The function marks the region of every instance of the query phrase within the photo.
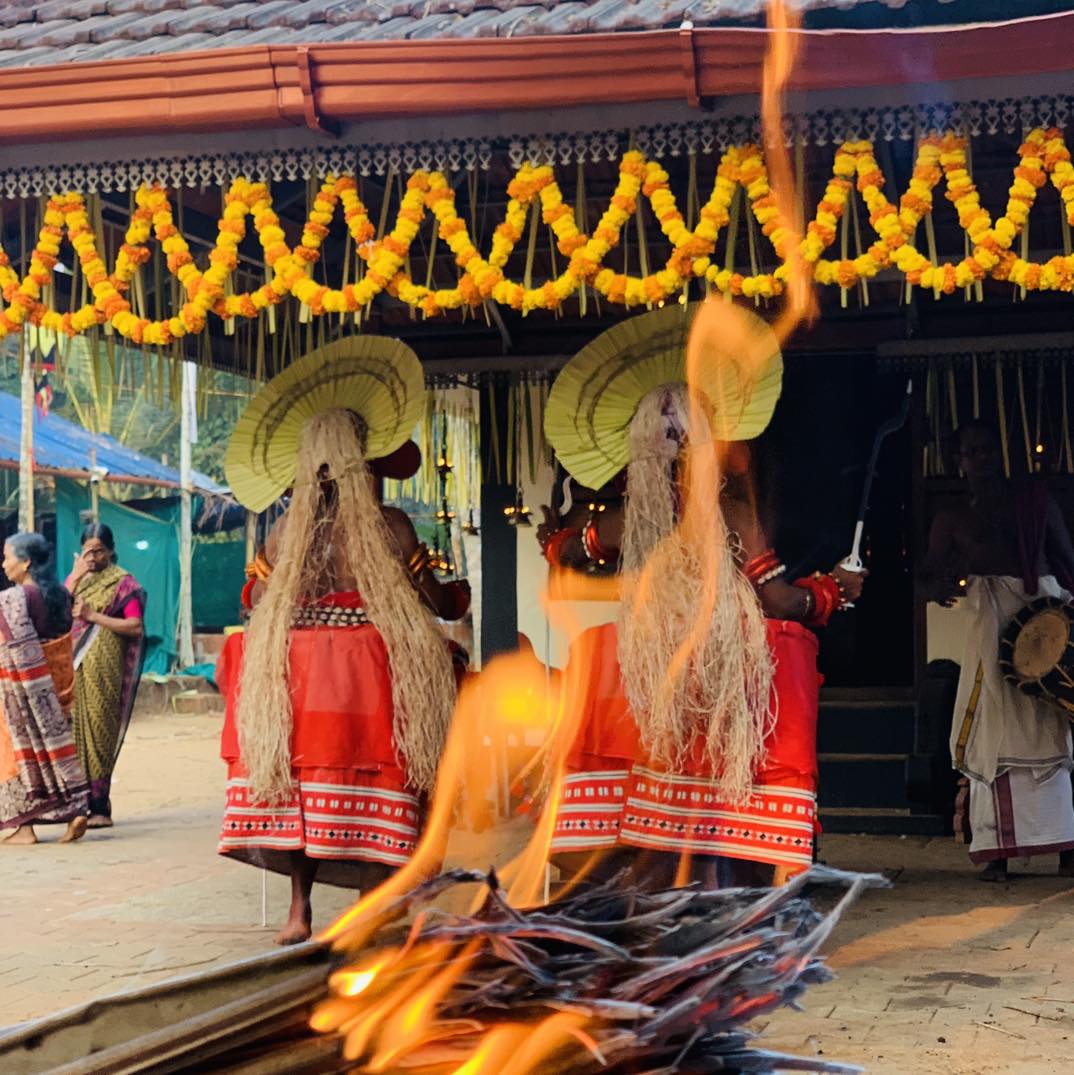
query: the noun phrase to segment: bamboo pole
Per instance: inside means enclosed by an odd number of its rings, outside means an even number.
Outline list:
[[[19,529],[23,532],[33,531],[35,523],[34,504],[33,418],[34,412],[34,383],[32,363],[27,352],[24,335],[20,338],[21,376],[21,418],[19,472]]]
[[[182,364],[183,378],[180,394],[181,431],[180,436],[180,579],[178,632],[178,653],[180,665],[185,668],[194,665],[192,602],[192,442],[197,438],[193,414],[197,381],[197,365],[185,360]]]
[[[91,509],[92,519],[95,524],[100,522],[100,497],[97,456],[97,449],[93,448],[90,453],[91,471],[90,487],[91,497]]]

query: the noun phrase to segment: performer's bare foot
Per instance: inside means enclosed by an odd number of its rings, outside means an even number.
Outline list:
[[[281,946],[288,946],[302,943],[309,940],[312,934],[312,913],[308,904],[296,914],[294,907],[283,927],[274,938],[274,943]]]
[[[1074,850],[1067,850],[1060,853],[1059,857],[1058,876],[1065,877],[1074,877]]]
[[[0,841],[5,845],[14,846],[29,846],[39,843],[32,825],[24,825],[19,827]]]
[[[88,819],[84,816],[79,816],[70,821],[64,835],[57,841],[62,844],[75,842],[84,836],[88,827]]]
[[[1008,878],[1007,865],[1007,859],[996,859],[989,863],[981,872],[978,876],[978,879],[985,882],[1000,883],[1006,882]]]
[[[111,817],[105,815],[91,814],[88,820],[88,828],[93,829],[103,829],[113,827],[114,823]]]
[[[301,851],[290,852],[292,897],[287,920],[280,932],[273,938],[275,943],[282,946],[298,944],[309,940],[312,934],[312,919],[311,894],[319,864],[317,860],[308,857]]]

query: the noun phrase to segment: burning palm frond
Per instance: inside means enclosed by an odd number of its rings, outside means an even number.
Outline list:
[[[858,1069],[818,1059],[781,1056],[754,1047],[746,1022],[783,1005],[795,1005],[808,986],[832,976],[816,954],[846,906],[866,887],[885,884],[881,878],[816,868],[781,888],[769,890],[706,890],[691,888],[648,893],[626,886],[624,877],[541,907],[518,910],[505,901],[494,874],[455,871],[402,897],[387,915],[397,915],[423,906],[447,885],[479,882],[489,889],[482,909],[471,917],[455,917],[422,908],[408,933],[382,928],[357,962],[331,976],[332,997],[318,1008],[311,1025],[340,1038],[348,1071],[369,1072],[546,1073],[766,1072],[780,1070],[842,1072]],[[830,913],[822,914],[802,895],[806,884],[839,884],[848,890]]]

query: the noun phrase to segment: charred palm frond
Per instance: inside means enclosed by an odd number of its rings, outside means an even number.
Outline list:
[[[414,909],[447,884],[481,881],[489,887],[482,910],[466,918],[423,910],[405,941],[376,943],[330,981],[334,995],[319,1008],[313,1025],[339,1036],[352,1071],[448,1072],[477,1056],[494,1054],[497,1042],[510,1053],[509,1071],[590,1073],[850,1071],[858,1069],[823,1060],[780,1056],[755,1047],[746,1022],[784,1005],[795,1005],[808,986],[832,977],[817,954],[842,913],[864,888],[887,883],[881,878],[816,867],[779,889],[679,889],[650,893],[627,886],[623,877],[535,909],[517,910],[502,898],[495,875],[457,871],[405,896],[395,910]],[[820,913],[802,893],[808,884],[841,885],[848,890],[828,914]],[[524,1068],[520,1056],[537,1035],[545,1045],[532,1048],[534,1067]],[[487,1067],[467,1065],[467,1073],[499,1070],[490,1060]]]

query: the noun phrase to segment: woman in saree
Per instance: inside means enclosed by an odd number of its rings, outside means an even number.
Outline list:
[[[90,781],[90,828],[112,827],[110,793],[111,777],[127,730],[141,674],[145,648],[143,624],[146,596],[136,579],[115,562],[115,541],[109,526],[90,523],[81,534],[81,552],[66,583],[74,602],[74,625],[73,629],[75,680],[73,728],[80,761]]]
[[[71,636],[71,598],[55,577],[51,545],[39,534],[22,532],[9,538],[4,545],[3,572],[14,585],[0,593],[0,828],[15,828],[2,842],[7,845],[28,845],[38,843],[33,824],[68,823],[60,842],[73,842],[85,834],[87,826],[88,784],[76,752],[69,721],[74,679]]]

